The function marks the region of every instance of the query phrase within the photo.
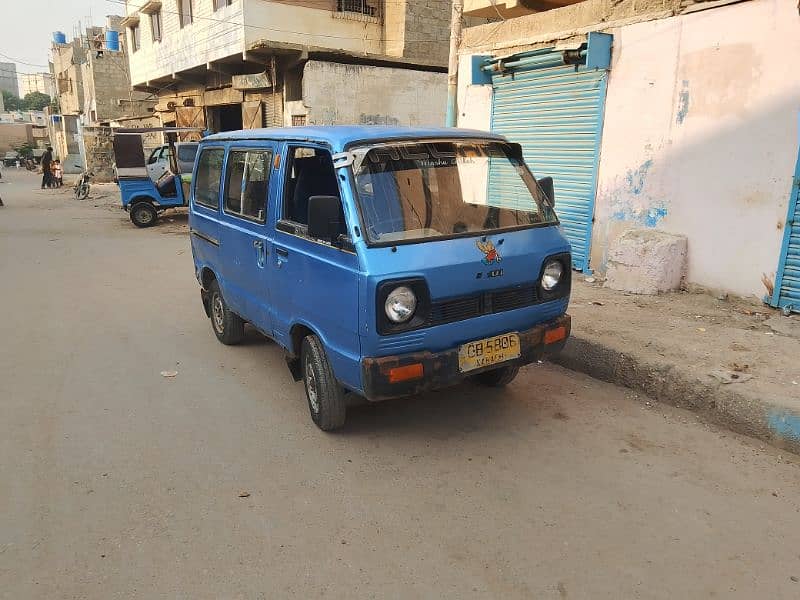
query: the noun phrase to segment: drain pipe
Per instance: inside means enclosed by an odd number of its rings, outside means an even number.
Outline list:
[[[462,33],[463,9],[463,0],[453,0],[452,7],[450,46],[448,77],[448,98],[446,122],[447,127],[457,127],[458,105],[458,101],[457,97],[458,91],[458,72],[459,62],[458,51],[461,43]]]

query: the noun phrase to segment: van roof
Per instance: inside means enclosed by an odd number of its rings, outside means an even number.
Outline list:
[[[354,144],[395,140],[407,140],[436,138],[455,139],[485,139],[505,141],[502,136],[483,131],[452,128],[429,128],[374,126],[307,126],[297,127],[259,129],[225,132],[212,135],[203,139],[202,143],[218,141],[280,140],[315,142],[329,145],[333,151],[341,151]]]

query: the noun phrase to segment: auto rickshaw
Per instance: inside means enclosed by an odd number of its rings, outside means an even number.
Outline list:
[[[157,222],[159,214],[168,209],[188,206],[191,173],[181,173],[176,158],[174,134],[184,133],[194,133],[199,138],[202,130],[197,128],[165,128],[125,129],[116,129],[113,136],[117,181],[121,194],[122,207],[130,214],[130,219],[135,226],[142,228],[150,227]],[[142,136],[149,133],[166,133],[172,150],[169,169],[154,183],[148,174]]]

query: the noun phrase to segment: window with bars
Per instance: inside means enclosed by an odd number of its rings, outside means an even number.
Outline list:
[[[335,7],[336,16],[343,18],[354,18],[362,20],[379,21],[382,17],[381,0],[336,0]]]
[[[233,4],[234,0],[213,0],[214,10],[216,11]]]
[[[307,122],[307,118],[306,115],[292,115],[292,126],[305,126]]]

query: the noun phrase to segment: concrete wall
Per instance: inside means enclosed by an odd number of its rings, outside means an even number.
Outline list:
[[[800,57],[800,21],[795,3],[784,0],[757,0],[615,30],[613,60],[607,99],[591,257],[593,268],[604,270],[608,241],[630,227],[651,227],[689,237],[688,282],[745,295],[763,296],[762,273],[772,278],[776,270],[798,149],[798,111],[800,107],[800,82],[778,57]]]
[[[292,115],[299,115],[305,109],[308,125],[355,124],[404,125],[421,126],[441,126],[444,122],[447,95],[445,74],[401,69],[310,61],[305,66],[303,81],[303,102],[288,104],[286,114],[287,125],[291,124]]]
[[[19,123],[0,123],[0,152],[5,153],[5,152],[14,150],[21,145],[28,143],[35,145],[32,133],[33,126],[31,124]]]
[[[127,50],[117,52],[105,51],[101,58],[97,58],[94,52],[89,52],[83,66],[84,110],[88,122],[94,124],[105,123],[118,118],[144,114],[155,105],[155,102],[145,102],[145,98],[152,97],[148,93],[132,91],[131,86]],[[121,35],[121,47],[125,48],[125,37]]]
[[[85,62],[86,52],[80,44],[78,39],[69,44],[53,44],[52,49],[54,81],[59,102],[60,109],[63,114],[79,114],[83,111],[84,105],[83,74],[81,64]]]
[[[114,157],[112,131],[111,127],[85,127],[82,131],[84,147],[86,155],[86,168],[93,173],[93,181],[100,183],[112,182],[114,178]]]

